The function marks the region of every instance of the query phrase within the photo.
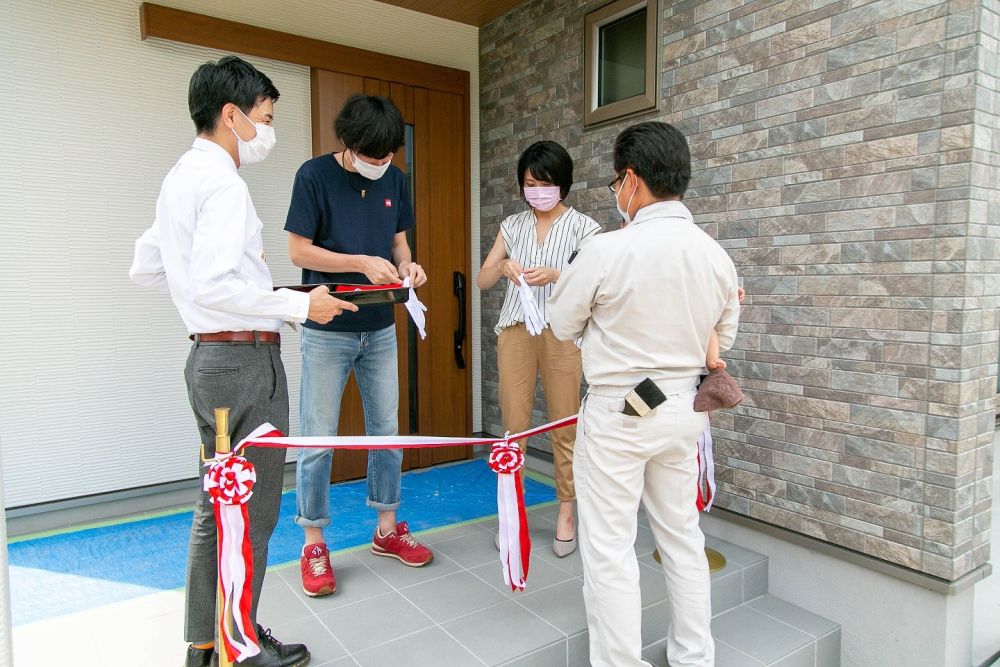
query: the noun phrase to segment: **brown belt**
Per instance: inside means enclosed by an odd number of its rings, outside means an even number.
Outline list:
[[[199,343],[210,343],[221,342],[254,344],[258,343],[271,344],[280,344],[280,336],[277,332],[267,331],[226,331],[222,332],[189,335],[189,339]]]

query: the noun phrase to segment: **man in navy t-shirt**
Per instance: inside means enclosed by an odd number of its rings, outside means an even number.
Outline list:
[[[345,104],[335,121],[334,130],[346,149],[342,152],[320,156],[304,163],[296,175],[285,230],[289,232],[289,253],[294,264],[302,268],[302,283],[387,284],[409,279],[415,288],[427,281],[423,269],[412,260],[405,232],[414,225],[410,196],[402,171],[389,163],[404,140],[403,118],[395,105],[386,98],[354,94]],[[341,399],[350,371],[354,371],[363,402],[367,436],[398,435],[398,400],[397,347],[392,306],[366,306],[355,312],[345,313],[326,325],[307,320],[302,333],[301,427],[303,436],[337,434]],[[305,529],[305,541],[300,564],[304,592],[312,597],[334,593],[336,585],[322,528],[330,523],[328,499],[332,449],[303,449],[298,452],[296,523]],[[368,505],[379,512],[371,550],[374,555],[392,557],[417,568],[432,561],[432,552],[414,540],[405,522],[397,522],[396,511],[399,505],[402,450],[370,450],[368,458]]]

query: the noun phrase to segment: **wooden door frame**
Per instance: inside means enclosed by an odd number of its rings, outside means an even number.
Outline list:
[[[195,45],[229,52],[255,56],[358,76],[396,82],[461,95],[469,99],[470,75],[467,71],[341,45],[325,41],[144,2],[140,7],[140,36],[142,40],[156,38]]]
[[[345,46],[325,41],[149,3],[143,3],[139,7],[141,40],[161,39],[291,63],[367,78],[373,78],[456,95],[462,99],[463,118],[464,206],[466,227],[471,225],[471,157],[470,76],[468,71]],[[474,362],[471,343],[471,298],[467,297],[465,305],[466,317],[466,352],[469,366],[468,379],[465,387],[466,403],[466,423],[472,425],[472,369]],[[472,249],[468,247],[464,270],[468,282],[471,277]],[[318,138],[313,131],[313,147]]]

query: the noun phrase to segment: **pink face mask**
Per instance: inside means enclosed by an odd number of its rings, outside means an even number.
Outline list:
[[[561,189],[557,186],[546,186],[542,187],[524,187],[523,190],[526,201],[535,209],[546,212],[554,208],[561,200]]]

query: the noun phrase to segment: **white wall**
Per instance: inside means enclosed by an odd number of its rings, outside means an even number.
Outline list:
[[[134,240],[150,223],[161,178],[194,137],[186,102],[187,83],[196,65],[224,54],[202,48],[139,38],[138,0],[5,0],[0,6],[0,89],[7,90],[0,178],[0,333],[5,355],[0,381],[0,434],[6,507],[11,507],[192,477],[197,433],[189,410],[182,374],[188,347],[185,331],[166,294],[134,287],[127,278]],[[473,234],[478,232],[478,29],[365,0],[242,2],[168,0],[164,4],[243,22],[471,71]],[[250,57],[278,86],[277,147],[264,164],[242,169],[265,227],[265,245],[276,283],[298,282],[298,272],[287,262],[283,224],[295,168],[311,154],[308,68]],[[293,431],[297,428],[298,338],[286,329],[284,352],[292,398]],[[478,374],[478,345],[473,350]]]

